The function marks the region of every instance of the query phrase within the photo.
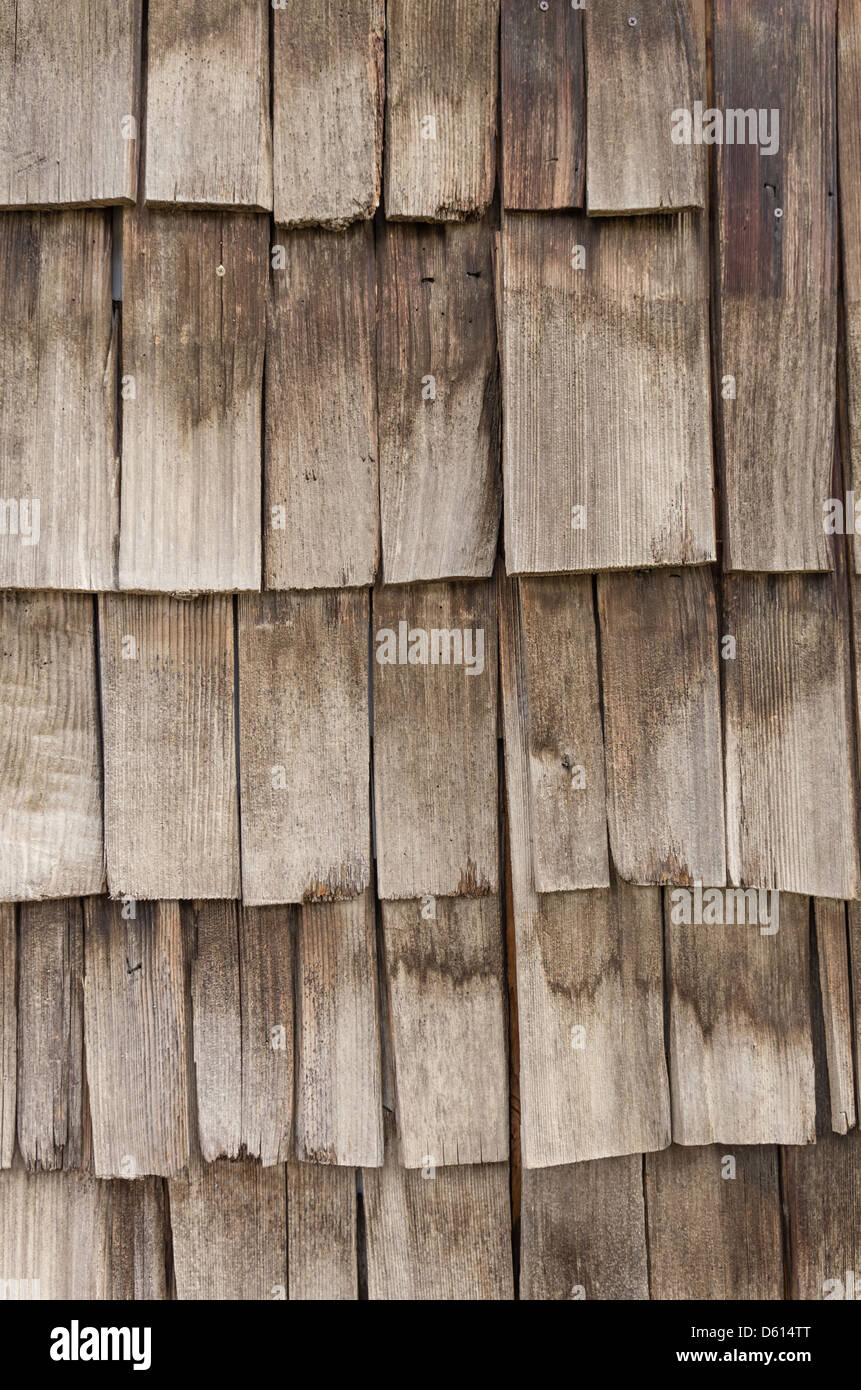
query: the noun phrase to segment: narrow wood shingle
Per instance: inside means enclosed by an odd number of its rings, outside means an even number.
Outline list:
[[[707,232],[704,215],[689,213],[674,217],[590,220],[582,214],[510,213],[503,222],[503,326],[502,349],[506,566],[509,574],[702,563],[715,558],[709,390]]]
[[[162,212],[137,208],[123,217],[123,388],[122,514],[119,563],[120,588],[185,593],[259,588],[261,571],[261,431],[265,298],[269,259],[269,221],[251,214]]]
[[[271,593],[239,597],[239,732],[243,901],[250,905],[346,900],[359,895],[371,883],[368,640],[369,608],[368,592],[334,590],[309,593]]]
[[[59,6],[52,0],[18,0],[0,13],[0,180],[0,208],[80,206],[134,201],[137,183],[141,0],[79,0],[73,7]]]
[[[350,1168],[291,1162],[287,1166],[287,1208],[289,1297],[291,1301],[354,1301],[358,1299],[356,1173]]]
[[[232,1162],[223,1159],[196,1167],[187,1179],[170,1179],[169,1186],[176,1292],[178,1300],[284,1300],[287,1289],[286,1179],[283,1165],[266,1168],[251,1160]]]
[[[583,51],[582,12],[565,0],[552,0],[544,7],[529,0],[501,0],[501,161],[503,206],[523,210],[549,210],[583,206],[586,141],[585,85]]]
[[[816,899],[814,907],[820,993],[823,1015],[830,1107],[831,1129],[843,1135],[856,1125],[855,1078],[853,1059],[853,1015],[847,933],[846,904],[829,899]]]
[[[477,899],[437,898],[383,904],[383,933],[397,1101],[397,1120],[402,1164],[413,1169],[425,1165],[429,1155],[439,1165],[498,1162],[508,1158],[509,1115],[503,936],[498,896]]]
[[[18,981],[18,1145],[23,1160],[33,1171],[83,1168],[85,1112],[83,1056],[84,1029],[83,1008],[83,907],[78,899],[21,905]]]
[[[849,452],[847,485],[851,484],[857,497],[861,498],[861,0],[841,0],[838,11],[837,40],[837,78],[840,221],[840,236],[843,265],[843,292],[848,410]],[[853,545],[855,571],[861,573],[861,547],[856,530]]]
[[[725,884],[726,866],[717,610],[713,574],[706,566],[598,577],[607,783],[607,816],[613,860],[622,878],[637,883]]]
[[[384,87],[385,0],[319,0],[311,7],[302,0],[285,0],[272,8],[274,215],[276,224],[288,226],[316,224],[338,228],[358,218],[372,218],[379,201],[381,181]]]
[[[386,49],[385,210],[388,218],[415,220],[456,220],[484,213],[492,199],[496,172],[496,127],[499,0],[388,0]]]
[[[674,1140],[684,1145],[789,1143],[814,1143],[815,1093],[810,1007],[809,901],[796,895],[702,889],[702,912],[697,913],[697,889],[666,890],[666,960],[670,1075]]]
[[[269,7],[240,0],[210,0],[177,5],[174,0],[148,0],[147,92],[146,97],[146,199],[149,204],[272,208],[272,145],[269,112]]]
[[[234,657],[232,600],[221,595],[193,601],[125,595],[100,599],[100,644],[104,749],[108,878],[111,896],[180,899],[239,896],[239,853],[234,721]]]
[[[99,211],[46,215],[17,213],[0,216],[0,295],[4,307],[0,329],[0,587],[101,590],[116,587],[116,552],[119,530],[119,462],[115,437],[117,352],[116,323],[112,310],[110,219]]]
[[[0,594],[0,900],[22,900],[84,895],[101,892],[105,886],[94,602],[90,596],[31,592]]]
[[[15,1153],[16,1137],[17,1044],[17,937],[16,910],[13,905],[0,903],[0,1170],[11,1167]]]
[[[135,917],[122,916],[130,910],[100,897],[85,903],[85,952],[84,1019],[87,1078],[92,1125],[93,1161],[96,1176],[132,1179],[149,1174],[170,1175],[186,1170],[189,1160],[189,1109],[188,1076],[190,1043],[186,1001],[186,958],[178,903],[134,904]]]
[[[685,1148],[675,1144],[662,1152],[648,1155],[645,1162],[651,1297],[657,1300],[779,1300],[783,1298],[780,1197],[776,1148],[739,1145],[731,1149],[712,1146]]]
[[[726,812],[727,818],[728,874],[732,883],[821,897],[850,898],[859,895],[857,810],[853,782],[852,700],[850,683],[848,618],[833,578],[827,575],[736,575],[724,577],[723,632],[734,639],[735,656],[725,661]]]
[[[830,495],[836,377],[837,306],[836,193],[834,78],[835,7],[830,5],[774,5],[768,0],[714,0],[714,98],[724,129],[715,150],[719,304],[717,365],[724,464],[725,564],[728,569],[766,571],[831,569],[823,521],[823,504]]]
[[[383,1163],[383,1150],[375,915],[371,892],[349,902],[307,905],[299,909],[296,938],[296,1158],[326,1164],[373,1167]]]
[[[265,378],[264,587],[276,589],[371,585],[376,574],[379,534],[374,234],[370,226],[363,224],[339,234],[314,230],[276,233],[268,304]]]
[[[706,96],[704,67],[697,22],[697,0],[651,0],[647,5],[632,5],[630,0],[603,0],[584,9],[588,140],[586,178],[588,211],[593,216],[666,212],[705,206],[706,151],[690,135],[687,140],[673,139],[674,127],[684,134],[677,112],[693,113],[694,102]]]
[[[522,1187],[520,1300],[646,1300],[649,1296],[643,1184],[643,1161],[640,1153],[626,1156],[524,1171]]]

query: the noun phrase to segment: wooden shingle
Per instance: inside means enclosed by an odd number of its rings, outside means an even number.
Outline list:
[[[819,981],[828,1074],[831,1126],[833,1131],[844,1135],[856,1125],[855,1076],[853,1057],[853,1015],[846,913],[846,904],[828,899],[816,899],[814,905]]]
[[[166,212],[136,209],[123,217],[124,262],[122,372],[123,434],[119,587],[126,589],[192,593],[261,587],[261,431],[265,298],[269,259],[268,220],[251,214]]]
[[[0,326],[0,587],[101,590],[116,587],[116,553],[119,529],[119,463],[116,440],[117,324],[112,310],[110,218],[102,212],[0,215],[0,295],[4,309]]]
[[[111,895],[144,898],[238,897],[239,893],[239,851],[234,722],[234,634],[232,600],[222,596],[186,601],[171,598],[118,595],[100,599],[100,646],[104,750],[108,879]]]
[[[15,1153],[16,1131],[17,1052],[17,937],[16,910],[14,906],[0,903],[0,1170],[11,1167]]]
[[[723,138],[715,150],[719,304],[717,369],[724,464],[725,564],[728,569],[770,571],[831,569],[823,521],[823,505],[830,493],[835,404],[837,320],[836,183],[834,85],[835,6],[827,5],[774,5],[768,0],[716,0],[714,6],[714,105],[722,114]]]
[[[375,578],[379,544],[379,522],[374,241],[372,228],[364,223],[339,234],[315,230],[276,233],[268,304],[265,372],[264,587],[276,589],[370,585]]]
[[[146,127],[146,199],[149,204],[272,209],[272,147],[270,123],[268,7],[239,0],[209,0],[202,6],[195,0],[148,0]]]
[[[344,900],[360,895],[371,881],[370,764],[368,709],[368,640],[369,604],[367,592],[330,590],[310,593],[273,593],[240,596],[238,607],[239,737],[243,900],[250,905]]]
[[[378,375],[380,423],[380,490],[384,580],[389,583],[491,575],[495,558],[501,505],[501,483],[498,460],[499,395],[490,225],[482,222],[447,226],[387,225],[382,233],[379,251]]]
[[[265,1168],[253,1161],[230,1162],[223,1159],[198,1167],[186,1178],[170,1179],[169,1186],[176,1292],[178,1300],[284,1300],[287,1289],[286,1179],[283,1165]]]
[[[358,1296],[357,1243],[357,1200],[355,1171],[350,1168],[291,1162],[287,1166],[287,1208],[289,1297],[291,1301],[356,1301]]]
[[[298,226],[313,224],[339,228],[358,218],[372,218],[380,197],[384,87],[385,0],[316,0],[312,7],[300,0],[281,0],[272,7],[274,218],[277,225]]]
[[[857,497],[861,498],[861,0],[841,0],[838,12],[837,37],[837,79],[840,218],[840,235],[843,263],[843,292],[848,410],[849,451],[847,486],[851,483]],[[853,543],[855,571],[861,573],[861,542],[856,538]]]
[[[0,593],[0,897],[7,901],[96,894],[105,887],[94,602],[90,596],[53,593]]]
[[[141,35],[141,0],[78,0],[74,6],[59,6],[52,0],[22,0],[4,7],[0,16],[0,92],[0,208],[79,206],[133,202],[137,187],[139,74]]]
[[[510,213],[504,218],[502,238],[504,291],[502,351],[506,567],[509,574],[702,563],[715,558],[709,392],[707,230],[703,214],[688,213],[675,217],[591,220],[578,213]]]
[[[543,7],[528,0],[501,0],[501,163],[503,204],[507,208],[526,210],[548,210],[584,206],[586,130],[582,13],[567,0],[552,0]]]
[[[386,50],[385,209],[388,218],[415,220],[455,220],[483,214],[493,197],[496,169],[496,106],[500,0],[388,0]]]

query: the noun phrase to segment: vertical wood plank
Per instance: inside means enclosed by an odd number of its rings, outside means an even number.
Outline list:
[[[853,1061],[853,1014],[850,981],[846,911],[845,903],[827,899],[816,899],[814,905],[819,981],[823,1015],[832,1130],[843,1135],[856,1125],[855,1080]]]
[[[287,1165],[287,1205],[289,1297],[291,1301],[354,1301],[358,1299],[356,1173],[351,1168],[292,1162]]]
[[[17,937],[16,910],[13,905],[0,904],[0,1170],[10,1168],[14,1159],[16,1140],[17,1076]]]
[[[687,0],[658,0],[647,5],[632,5],[629,0],[605,0],[585,8],[587,121],[589,132],[586,175],[588,211],[593,216],[675,211],[705,206],[706,152],[693,139],[677,143],[672,136],[676,111],[693,112],[694,101],[705,96],[705,72],[696,24],[696,7]]]
[[[767,0],[716,0],[714,7],[714,101],[728,125],[715,151],[718,253],[720,414],[724,463],[725,567],[732,570],[824,570],[832,568],[823,523],[823,504],[830,494],[836,385],[835,362],[837,332],[836,195],[834,86],[835,6],[775,6]],[[747,122],[758,110],[762,123],[754,133]],[[740,127],[729,130],[729,112],[740,118]]]
[[[58,6],[51,0],[19,0],[0,14],[0,88],[4,95],[0,118],[0,207],[49,207],[132,202],[136,194],[139,140],[137,134],[141,32],[141,0],[122,0],[106,5],[100,0],[81,0],[73,7]]]
[[[83,909],[78,899],[21,905],[18,983],[18,1146],[25,1164],[34,1171],[83,1168],[85,1110],[83,1056],[84,1029],[83,1008]]]
[[[652,1299],[663,1300],[782,1300],[783,1280],[777,1150],[771,1147],[739,1146],[727,1151],[715,1146],[684,1148],[675,1144],[662,1152],[646,1156],[646,1189]]]
[[[385,208],[388,219],[453,221],[483,214],[492,200],[496,168],[496,109],[499,0],[388,0],[387,16]]]
[[[146,201],[151,204],[272,208],[272,143],[269,116],[269,7],[240,0],[208,0],[204,6],[196,0],[148,0],[148,28],[146,142]]]
[[[726,866],[717,610],[713,574],[706,567],[598,576],[608,798],[607,815],[613,859],[622,878],[639,883],[726,883]]]
[[[503,328],[502,349],[506,568],[509,574],[704,563],[715,558],[709,393],[707,231],[704,217],[691,213],[672,218],[588,220],[584,215],[512,213],[503,221]]]
[[[169,1181],[171,1219],[177,1299],[183,1300],[284,1300],[287,1288],[286,1180],[283,1165],[266,1168],[253,1161],[230,1162],[223,1159],[196,1167],[187,1179],[174,1178]]]
[[[683,1145],[723,1144],[814,1143],[815,1096],[810,1007],[809,902],[795,895],[715,890],[714,916],[709,916],[709,894],[705,894],[701,924],[684,920],[697,901],[689,889],[677,889],[667,893],[666,948],[669,1020],[669,1050],[674,1139]]]
[[[111,1287],[107,1297],[118,1300],[164,1301],[170,1297],[167,1282],[165,1185],[161,1179],[148,1178],[132,1182],[117,1181],[109,1184],[111,1194],[110,1265]]]
[[[0,346],[0,585],[6,587],[98,590],[116,588],[116,552],[119,530],[119,464],[116,441],[117,337],[111,297],[111,238],[109,218],[99,211],[48,215],[0,214],[0,293],[3,305]]]
[[[520,1300],[648,1300],[649,1294],[643,1187],[642,1158],[638,1153],[626,1156],[524,1171],[522,1190]]]
[[[261,566],[261,416],[269,226],[266,219],[249,214],[157,212],[140,209],[124,214],[122,514],[119,561],[120,588],[188,593],[260,588]]]
[[[178,903],[135,904],[135,919],[124,919],[119,905],[95,897],[85,903],[85,958],[84,1019],[87,1077],[92,1122],[94,1170],[97,1176],[133,1178],[148,1174],[173,1175],[185,1169],[189,1162],[188,1029],[186,1006],[186,967]]]
[[[368,642],[369,600],[366,592],[331,590],[311,593],[275,593],[240,597],[238,610],[239,712],[243,900],[250,905],[346,900],[361,894],[370,882],[370,751],[368,701]],[[291,828],[285,844],[284,827]]]
[[[394,1133],[387,1134],[387,1157],[385,1167],[364,1172],[369,1298],[373,1300],[449,1300],[491,1301],[513,1299],[508,1163],[494,1163],[436,1168],[434,1176],[400,1166]]]
[[[372,894],[367,891],[363,896],[344,903],[306,905],[300,909],[296,940],[296,1154],[298,1159],[326,1164],[375,1167],[383,1162],[383,1150],[375,920]]]
[[[439,898],[382,904],[389,1016],[392,1035],[401,1161],[408,1168],[422,1167],[430,1157],[439,1165],[489,1163],[507,1160],[509,1131],[508,1078],[503,937],[498,896],[474,900]]]
[[[478,896],[498,891],[496,720],[497,660],[495,592],[491,583],[429,584],[406,589],[379,587],[373,595],[374,667],[374,797],[380,898],[384,899],[435,896]]]
[[[0,899],[23,900],[99,893],[104,887],[103,819],[93,598],[87,596],[49,593],[0,594],[0,786]]]
[[[847,470],[857,497],[861,495],[861,0],[840,0],[837,19],[837,79],[840,221],[840,238],[843,262],[842,288],[845,320],[848,405],[849,456]],[[854,571],[861,573],[861,547],[856,530],[854,543]]]
[[[337,229],[358,218],[372,218],[379,201],[381,176],[384,91],[385,0],[320,0],[311,8],[301,0],[285,0],[273,9],[273,125],[274,217],[276,224],[288,226],[315,224]]]
[[[531,0],[501,0],[501,161],[503,206],[510,209],[545,210],[584,206],[586,126],[582,13],[566,0],[553,0],[543,9]]]
[[[725,662],[725,706],[728,873],[733,883],[843,899],[859,894],[857,815],[853,782],[852,705],[850,681],[848,619],[832,577],[824,575],[741,575],[724,577],[723,629],[736,640],[736,657]]]
[[[234,728],[234,667],[232,602],[228,597],[213,597],[191,601],[130,596],[104,596],[100,601],[100,635],[108,877],[111,894],[145,898],[235,897],[239,895],[239,850]]]
[[[379,533],[374,234],[364,223],[341,234],[311,230],[276,235],[268,303],[265,377],[264,582],[266,588],[314,588],[368,585],[375,579]]]
[[[379,252],[378,377],[379,390],[381,511],[384,577],[387,583],[491,575],[495,557],[501,505],[501,482],[498,465],[499,393],[490,227],[487,222],[442,227],[387,224],[382,232]]]

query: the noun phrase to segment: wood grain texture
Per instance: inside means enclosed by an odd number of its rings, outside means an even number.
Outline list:
[[[268,7],[239,0],[149,0],[146,123],[146,201],[151,204],[272,208],[272,141],[270,123]]]
[[[532,883],[538,893],[609,886],[604,751],[592,582],[589,576],[520,579],[512,592],[518,623],[519,678],[513,690],[507,683],[504,696],[515,704],[510,717],[518,720],[527,757]]]
[[[279,226],[318,224],[338,229],[358,218],[372,218],[380,198],[384,92],[385,0],[323,0],[310,7],[301,0],[285,0],[272,10],[274,219]]]
[[[662,933],[659,889],[633,888],[611,875],[611,888],[579,892],[535,894],[531,881],[531,841],[527,752],[515,694],[518,679],[520,630],[514,601],[515,581],[500,577],[500,643],[508,826],[512,887],[513,927],[516,952],[521,1148],[524,1169],[659,1148],[670,1142],[669,1101],[663,1034]]]
[[[121,0],[107,5],[101,0],[81,0],[73,7],[58,6],[51,0],[19,0],[0,14],[0,88],[4,95],[0,119],[0,208],[47,207],[134,202],[137,179],[141,0]]]
[[[18,1297],[51,1300],[163,1299],[167,1297],[160,1197],[154,1182],[106,1183],[85,1174],[56,1172],[32,1174],[20,1168],[0,1174],[0,1265],[4,1279],[28,1281],[30,1292],[19,1292]]]
[[[85,936],[84,1022],[87,1076],[92,1127],[94,1170],[97,1176],[133,1178],[149,1174],[168,1176],[186,1169],[189,1159],[189,1105],[188,1076],[190,1044],[186,1000],[186,957],[178,903],[134,904],[135,917],[124,919],[120,905],[96,897],[85,903]]]
[[[499,391],[492,264],[492,232],[488,221],[443,227],[386,224],[379,245],[378,379],[380,422],[380,493],[384,575],[387,583],[490,575],[494,564],[502,498],[498,459]]]
[[[372,893],[366,892],[362,897],[343,903],[306,905],[299,910],[296,940],[296,1157],[301,1160],[327,1164],[374,1167],[383,1163],[383,1149],[375,919]]]
[[[0,328],[0,552],[0,586],[9,587],[99,590],[116,587],[116,551],[119,529],[119,464],[115,434],[116,418],[117,323],[112,309],[110,220],[103,212],[73,212],[48,216],[23,213],[0,215],[0,291],[4,312]]]
[[[622,878],[637,883],[725,884],[726,868],[718,622],[713,572],[706,567],[598,576],[607,786],[607,817],[613,860]]]
[[[588,220],[583,214],[511,213],[503,223],[503,331],[502,350],[506,567],[510,574],[702,563],[715,558],[709,393],[707,233],[704,217],[691,213],[672,218]]]
[[[409,1168],[422,1167],[430,1155],[438,1165],[499,1162],[508,1158],[509,1123],[504,950],[499,900],[496,895],[478,900],[438,899],[383,904],[383,933],[397,1100],[397,1121],[402,1163]]]
[[[497,657],[495,592],[492,583],[420,584],[409,589],[379,587],[373,595],[372,630],[374,634],[374,795],[379,898],[385,899],[418,898],[426,894],[441,896],[478,896],[498,891],[497,792]],[[388,651],[398,664],[380,662]],[[458,633],[462,659],[458,665]]]
[[[851,901],[847,906],[850,975],[852,1004],[854,1013],[853,1023],[855,1076],[858,1096],[861,1102],[861,904]]]
[[[501,0],[501,158],[503,207],[526,210],[548,210],[584,206],[586,126],[582,13],[565,0],[551,0],[544,10],[530,0]]]
[[[853,1012],[849,962],[846,907],[843,903],[828,899],[816,899],[814,905],[819,984],[823,1016],[829,1090],[831,1129],[837,1133],[845,1134],[856,1125],[855,1078],[853,1059]]]
[[[369,601],[367,592],[333,590],[310,593],[272,593],[240,596],[238,608],[239,736],[243,901],[249,905],[346,900],[361,894],[370,882],[371,865],[368,641]]]
[[[588,211],[593,216],[675,211],[705,206],[706,151],[695,142],[674,143],[672,113],[682,108],[691,113],[694,101],[705,96],[705,73],[694,5],[687,0],[665,0],[632,8],[629,0],[604,0],[586,8],[584,17],[588,138],[586,176]]]
[[[488,208],[494,192],[496,161],[496,106],[499,17],[499,0],[389,0],[387,6],[385,211],[389,219],[445,221],[480,215]]]
[[[825,575],[737,575],[724,578],[723,626],[736,640],[737,656],[725,662],[726,793],[728,870],[731,883],[844,899],[859,894],[857,815],[853,783],[852,715],[847,617],[833,579]]]
[[[646,1300],[649,1295],[643,1188],[643,1159],[639,1154],[527,1171],[522,1174],[520,1299],[545,1301],[576,1300]]]
[[[84,1143],[85,1111],[83,1049],[84,1037],[83,1000],[83,909],[79,900],[24,904],[21,909],[18,978],[18,1075],[17,1128],[19,1151],[28,1168],[37,1171],[84,1168]]]
[[[111,894],[145,898],[239,897],[239,850],[234,725],[234,665],[232,600],[222,596],[188,602],[165,597],[106,596],[100,600],[100,638],[108,875]]]
[[[861,495],[861,0],[841,0],[837,19],[837,80],[840,228],[843,270],[842,289],[844,312],[846,376],[848,404],[848,458],[846,468],[856,495]],[[861,572],[861,546],[856,534],[853,544],[855,572]]]
[[[261,567],[261,426],[265,301],[268,266],[269,221],[251,214],[170,213],[138,209],[123,215],[123,455],[119,582],[120,588],[188,593],[260,588]]]
[[[0,904],[0,1170],[10,1168],[14,1159],[16,1140],[17,1072],[17,937],[16,908],[10,904]]]
[[[199,1142],[202,1159],[256,1157],[266,1166],[282,1163],[289,1154],[293,1105],[294,1042],[291,926],[289,909],[245,909],[234,903],[200,903],[187,909],[190,915],[193,1040]]]
[[[268,301],[265,375],[264,580],[266,588],[314,588],[370,585],[375,577],[379,545],[379,529],[374,236],[371,226],[363,224],[338,234],[313,230],[293,232],[276,241],[273,258],[283,251],[284,269],[273,268]]]
[[[858,1300],[861,1281],[861,1132],[855,1129],[844,1135],[821,1131],[815,1145],[805,1148],[787,1148],[782,1151],[785,1190],[789,1216],[789,1285],[792,1298],[798,1300]]]
[[[286,1298],[287,1274],[286,1180],[283,1165],[266,1168],[253,1161],[231,1162],[223,1159],[196,1168],[188,1177],[169,1180],[171,1220],[177,1298],[181,1300],[282,1300]]]
[[[740,130],[730,145],[728,129],[715,151],[719,298],[718,377],[735,377],[735,400],[719,393],[724,466],[725,564],[727,569],[769,571],[831,569],[822,506],[830,494],[836,383],[837,291],[834,74],[835,6],[774,6],[767,0],[716,0],[714,7],[714,102],[719,110],[749,111],[779,112],[779,148],[766,154]]]
[[[387,1155],[385,1167],[364,1172],[368,1283],[368,1295],[371,1300],[451,1300],[492,1301],[513,1299],[508,1163],[494,1163],[436,1168],[432,1177],[400,1165],[393,1125],[387,1126]]]
[[[99,893],[105,885],[94,609],[92,597],[49,593],[6,594],[0,596],[0,899],[23,900]]]
[[[287,1205],[289,1297],[291,1301],[354,1301],[358,1299],[356,1174],[353,1169],[308,1163],[288,1163],[287,1168]]]
[[[658,1300],[779,1300],[783,1298],[780,1197],[776,1148],[739,1145],[730,1151],[714,1146],[684,1148],[675,1144],[662,1152],[646,1156],[645,1164],[651,1297]]]
[[[743,924],[737,923],[743,909],[728,890],[721,896],[717,919],[710,921],[705,897],[702,923],[684,924],[679,894],[691,890],[667,892],[666,959],[670,1077],[674,1140],[684,1145],[725,1144],[814,1143],[815,1094],[810,1008],[809,900],[782,892],[775,910],[776,895],[748,893]],[[753,897],[759,897],[758,920],[753,920]]]

